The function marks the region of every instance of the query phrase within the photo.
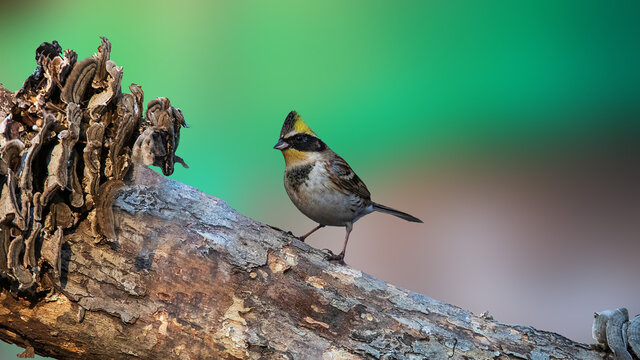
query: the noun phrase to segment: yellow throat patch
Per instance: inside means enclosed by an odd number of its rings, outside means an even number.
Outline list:
[[[307,153],[294,149],[289,148],[282,151],[285,160],[285,164],[287,167],[292,166],[306,162],[310,160],[310,156]]]

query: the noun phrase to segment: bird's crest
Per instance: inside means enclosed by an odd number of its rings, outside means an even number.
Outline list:
[[[299,114],[295,111],[291,111],[286,118],[281,131],[280,137],[284,137],[292,132],[312,135],[316,135],[304,121]]]

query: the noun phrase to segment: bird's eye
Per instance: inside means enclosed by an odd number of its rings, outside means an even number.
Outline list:
[[[299,142],[304,142],[306,141],[306,137],[305,137],[301,135],[296,135],[295,140]]]

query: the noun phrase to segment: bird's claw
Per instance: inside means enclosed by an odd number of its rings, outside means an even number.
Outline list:
[[[305,242],[305,236],[297,236],[290,231],[287,231],[286,234],[296,239],[302,241],[300,242]]]
[[[322,250],[327,252],[326,256],[325,254],[325,259],[329,261],[336,261],[341,264],[343,265],[345,264],[344,259],[344,252],[342,252],[339,254],[334,254],[331,250],[327,249],[324,249]]]

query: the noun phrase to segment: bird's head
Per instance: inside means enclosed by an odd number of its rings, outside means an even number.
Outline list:
[[[274,148],[282,151],[287,165],[292,165],[298,162],[303,162],[313,157],[312,154],[322,152],[328,148],[317,136],[303,120],[299,114],[295,111],[291,111],[285,119],[278,141]]]

